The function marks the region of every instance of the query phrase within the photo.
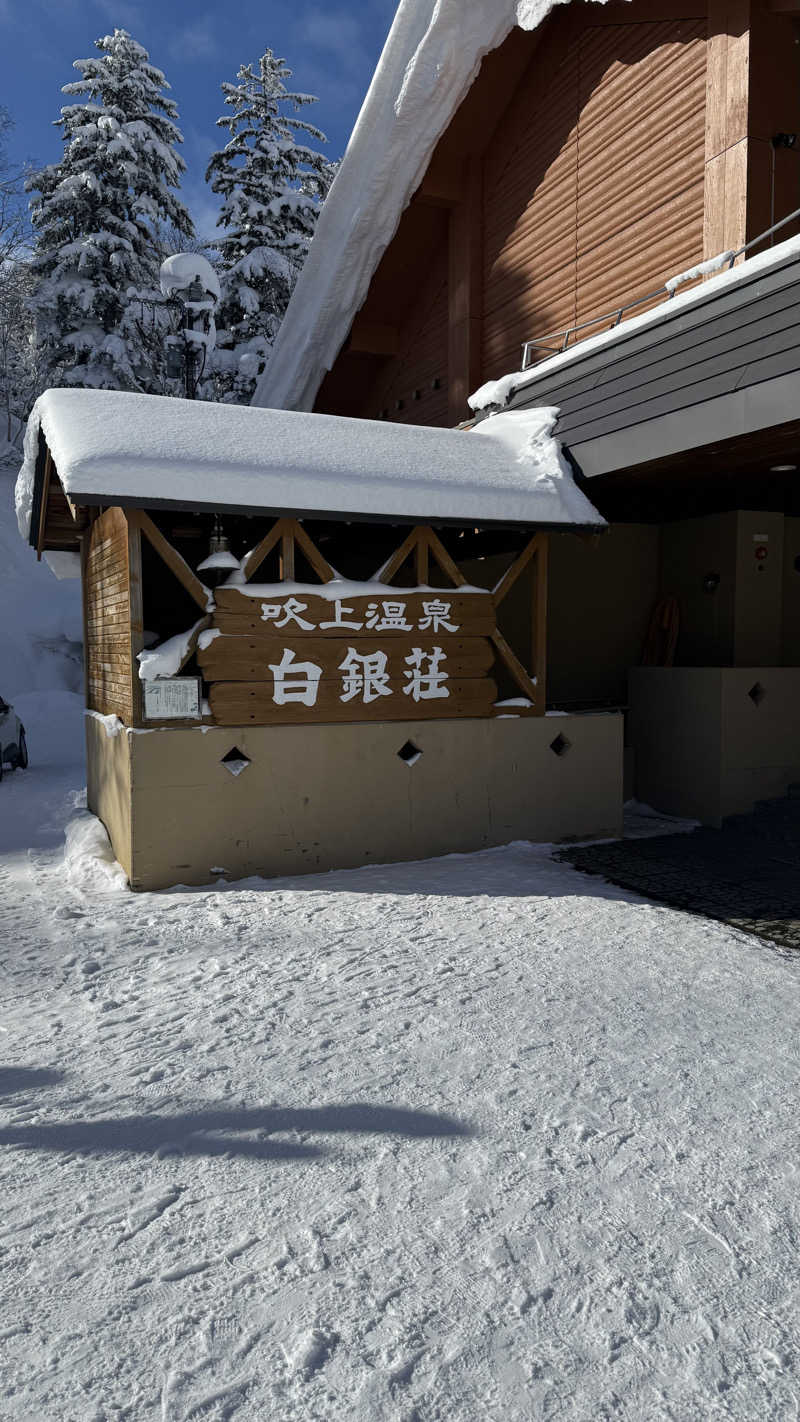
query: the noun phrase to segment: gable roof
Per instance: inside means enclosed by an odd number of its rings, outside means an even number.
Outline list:
[[[370,281],[406,207],[424,175],[433,152],[477,74],[484,56],[500,45],[515,25],[528,31],[537,28],[555,5],[564,0],[441,0],[400,0],[395,18],[338,173],[320,215],[310,250],[252,405],[310,411],[325,373],[331,368],[366,297]]]
[[[47,391],[35,404],[26,431],[25,460],[16,487],[17,514],[22,535],[36,542],[44,463],[39,457],[40,434],[44,437],[63,490],[74,505],[120,505],[380,521],[602,529],[605,522],[578,488],[551,432],[557,412],[543,409],[487,419],[475,433],[334,416],[252,408],[111,391],[61,389]]]

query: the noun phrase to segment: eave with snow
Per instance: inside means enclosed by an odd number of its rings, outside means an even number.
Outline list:
[[[406,858],[529,837],[613,829],[619,816],[619,718],[595,718],[581,727],[580,751],[561,774],[547,765],[572,747],[567,722],[555,734],[546,718],[546,613],[550,535],[598,535],[606,524],[579,488],[551,433],[555,411],[511,413],[471,431],[407,427],[322,415],[206,404],[118,392],[70,389],[45,392],[30,417],[16,495],[20,531],[40,555],[76,561],[83,589],[89,802],[106,824],[118,857],[136,888],[205,880],[221,862],[232,876],[365,862],[379,849],[383,858]],[[608,762],[604,781],[587,800],[580,767],[600,755]],[[538,757],[550,769],[548,794],[532,770]],[[332,815],[332,798],[344,791],[348,809],[341,821]],[[197,810],[211,806],[210,826]]]
[[[800,780],[800,420],[800,251],[797,178],[800,95],[796,72],[798,0],[743,0],[733,7],[708,0],[630,0],[599,3],[500,0],[463,7],[454,0],[402,0],[254,403],[378,420],[390,426],[492,424],[515,412],[558,409],[553,434],[611,531],[594,545],[550,538],[548,697],[552,710],[626,709],[626,789],[666,811],[717,823]]]

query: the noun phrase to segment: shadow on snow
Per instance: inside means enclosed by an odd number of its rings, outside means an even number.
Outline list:
[[[323,1147],[300,1140],[272,1140],[274,1133],[386,1134],[413,1139],[465,1138],[473,1134],[469,1127],[457,1119],[433,1113],[359,1103],[315,1108],[207,1109],[173,1116],[145,1115],[94,1120],[19,1124],[0,1129],[0,1145],[81,1154],[174,1152],[189,1156],[231,1155],[260,1160],[311,1159],[327,1154]],[[259,1133],[255,1138],[236,1133]]]

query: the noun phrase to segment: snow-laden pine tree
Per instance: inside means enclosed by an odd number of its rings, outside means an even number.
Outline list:
[[[159,255],[153,232],[160,221],[192,235],[191,217],[174,192],[186,167],[175,146],[183,140],[175,123],[176,105],[163,91],[169,87],[162,72],[150,64],[147,51],[124,30],[118,29],[95,42],[100,56],[74,62],[81,78],[64,86],[64,94],[82,96],[82,101],[62,108],[59,121],[65,148],[60,162],[34,173],[26,186],[37,195],[30,202],[35,237],[34,270],[36,285],[34,300],[40,341],[48,346],[53,366],[64,366],[62,382],[78,386],[143,390],[163,389],[159,373],[162,323],[142,299],[159,301],[158,280]]]
[[[291,70],[268,49],[257,64],[241,66],[235,83],[222,83],[227,112],[216,122],[232,134],[224,149],[213,154],[205,176],[213,191],[224,198],[218,225],[223,231],[217,245],[222,257],[221,298],[216,315],[218,334],[213,366],[214,398],[247,404],[263,369],[311,240],[319,208],[333,179],[333,165],[301,139],[327,141],[319,129],[303,119],[289,116],[316,101],[312,96],[288,92],[284,81],[291,77]]]

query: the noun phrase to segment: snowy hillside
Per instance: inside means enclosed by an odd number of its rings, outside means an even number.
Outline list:
[[[79,580],[58,581],[44,561],[37,563],[35,552],[20,538],[14,506],[14,486],[21,459],[13,455],[0,464],[0,658],[0,694],[14,702],[20,693],[51,691],[82,692],[82,630]]]

